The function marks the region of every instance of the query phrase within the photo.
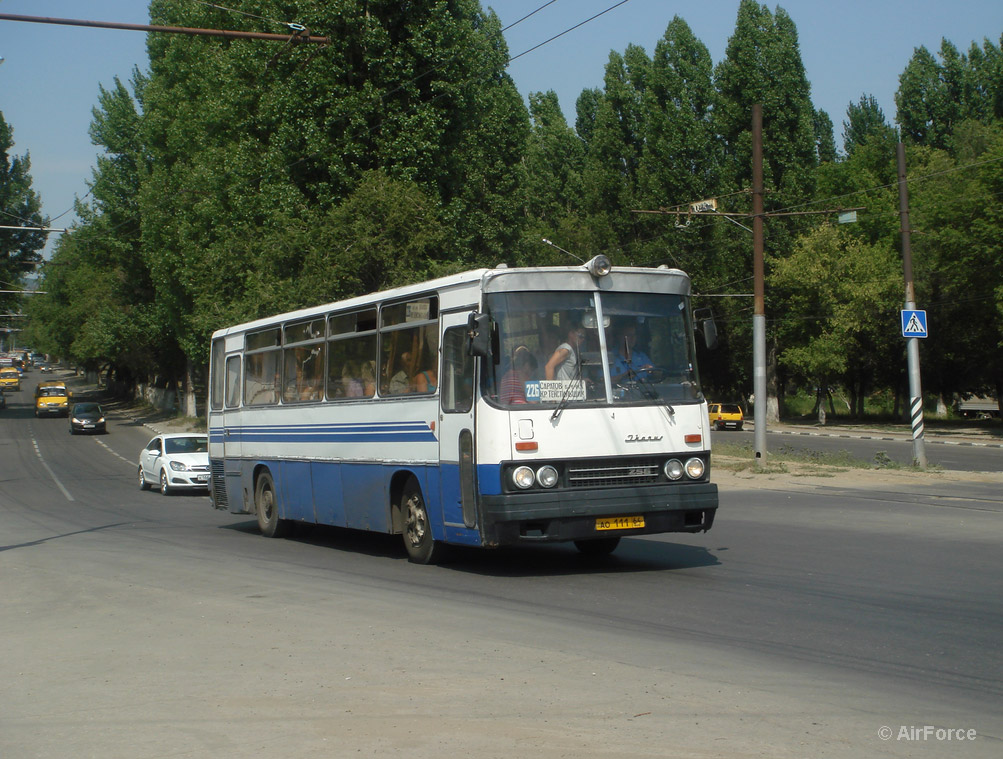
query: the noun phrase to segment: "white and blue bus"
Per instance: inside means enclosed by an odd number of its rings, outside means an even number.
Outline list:
[[[580,267],[482,269],[221,329],[212,335],[208,416],[212,500],[215,508],[256,515],[262,534],[276,538],[297,521],[401,535],[412,562],[433,563],[444,544],[491,547],[511,544],[571,541],[584,553],[603,554],[614,550],[622,536],[710,530],[718,504],[717,486],[710,481],[710,437],[707,404],[700,387],[695,360],[695,326],[690,306],[690,278],[679,269],[611,267],[602,255]]]

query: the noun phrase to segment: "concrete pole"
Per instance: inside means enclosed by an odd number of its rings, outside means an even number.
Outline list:
[[[913,442],[914,464],[924,470],[928,467],[925,450],[923,409],[918,338],[907,338],[907,355],[910,395],[910,416]],[[915,310],[916,306],[912,268],[908,195],[906,177],[905,149],[900,141],[897,145],[897,156],[903,265],[905,282],[905,310]]]
[[[755,462],[757,466],[764,464],[767,452],[766,435],[768,404],[766,366],[765,288],[764,281],[764,233],[762,115],[762,104],[754,104],[752,110],[753,168],[753,203],[754,291],[753,337],[754,385],[754,436]]]

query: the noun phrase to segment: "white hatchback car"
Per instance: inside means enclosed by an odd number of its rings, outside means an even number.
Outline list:
[[[140,489],[145,490],[155,483],[159,483],[159,490],[165,496],[175,490],[200,489],[207,490],[209,482],[208,435],[188,433],[159,434],[151,440],[140,453],[138,472],[138,481]]]

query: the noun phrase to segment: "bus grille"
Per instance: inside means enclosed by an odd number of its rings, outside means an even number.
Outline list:
[[[211,460],[211,481],[213,501],[214,506],[218,509],[227,509],[228,507],[224,476],[224,462],[221,460]]]
[[[599,459],[569,463],[567,469],[567,483],[569,487],[593,487],[656,484],[660,480],[661,470],[664,459],[647,458],[641,459]]]

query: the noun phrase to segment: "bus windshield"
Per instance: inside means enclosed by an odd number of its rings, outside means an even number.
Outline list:
[[[681,295],[654,293],[596,292],[522,292],[488,294],[485,307],[498,326],[500,354],[495,361],[483,361],[482,392],[491,402],[507,408],[524,404],[561,405],[582,405],[674,403],[703,400],[695,365],[693,332],[686,299]]]

